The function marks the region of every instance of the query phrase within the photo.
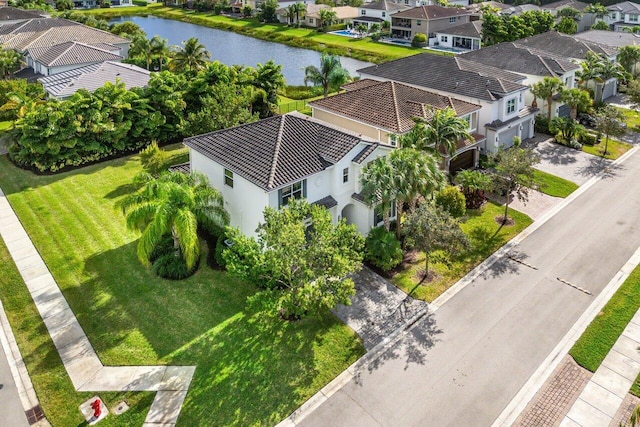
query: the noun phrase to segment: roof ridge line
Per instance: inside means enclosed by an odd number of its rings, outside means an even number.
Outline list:
[[[400,119],[398,100],[397,99],[395,87],[395,82],[391,81],[391,90],[392,98],[394,106],[394,116],[396,120],[396,126],[399,130],[401,128]]]
[[[51,27],[43,32],[37,37],[29,42],[25,48],[24,51],[28,50],[30,46],[41,38],[45,35],[50,31],[51,31],[53,27]],[[17,37],[17,34],[16,35]]]
[[[278,162],[279,154],[282,142],[282,137],[284,129],[284,124],[286,119],[286,115],[283,115],[280,124],[276,141],[276,144],[268,182],[267,184],[267,188],[273,188],[275,178],[276,168]]]
[[[74,47],[75,43],[76,42],[71,41],[70,43],[72,43],[66,49],[52,60],[50,61],[50,65],[54,65],[54,64],[57,60],[68,52]],[[53,48],[55,45],[51,47]]]

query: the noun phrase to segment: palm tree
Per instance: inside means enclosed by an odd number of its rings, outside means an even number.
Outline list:
[[[165,58],[169,57],[170,51],[167,39],[161,37],[156,34],[150,41],[151,52],[153,57],[159,59],[159,71],[162,71],[163,66]]]
[[[296,9],[295,5],[290,5],[286,8],[285,12],[285,16],[287,19],[287,23],[291,25],[294,21],[295,16],[296,18]]]
[[[199,227],[212,231],[217,227],[225,227],[229,221],[229,214],[224,210],[222,195],[210,186],[205,175],[199,173],[185,174],[175,172],[162,174],[158,179],[144,173],[137,176],[137,182],[145,184],[140,190],[124,198],[118,205],[126,215],[127,228],[136,229],[142,232],[137,248],[137,256],[143,264],[148,265],[151,252],[165,236],[170,235],[173,239],[176,257],[183,256],[188,269],[192,269],[199,257],[199,245],[197,231]]]
[[[573,89],[564,90],[561,95],[560,100],[571,107],[570,114],[571,119],[575,120],[577,116],[577,109],[584,110],[590,106],[592,102],[591,98],[588,91],[582,89],[576,88],[571,88]]]
[[[640,46],[636,45],[628,45],[619,49],[617,58],[619,62],[625,69],[628,72],[635,77],[637,76],[637,66],[640,59]]]
[[[606,6],[602,5],[602,4],[597,2],[597,3],[590,4],[582,11],[585,13],[592,13],[596,15],[596,19],[603,19],[605,15],[607,15],[609,12]]]
[[[323,88],[324,98],[328,97],[329,87],[337,87],[349,81],[350,77],[348,71],[342,67],[339,56],[331,55],[323,53],[320,60],[320,68],[310,65],[305,68],[305,85],[309,82],[313,83],[315,85],[321,85]]]
[[[153,59],[154,53],[150,40],[143,35],[138,34],[133,37],[129,52],[130,57],[141,57],[145,61],[147,70],[150,70],[150,65]]]
[[[183,47],[179,48],[171,62],[174,71],[181,72],[196,72],[204,67],[207,61],[211,59],[211,55],[201,43],[197,39],[192,37],[185,42],[183,42]]]
[[[453,157],[457,150],[457,146],[460,140],[473,140],[473,136],[469,133],[469,123],[465,120],[457,116],[456,111],[448,107],[444,109],[436,109],[432,110],[432,117],[428,122],[425,130],[427,144],[438,154]]]
[[[295,13],[296,25],[300,27],[300,18],[305,16],[306,12],[307,12],[307,8],[306,4],[298,2],[293,5]]]
[[[396,233],[399,240],[401,236],[401,221],[404,203],[408,203],[410,212],[414,212],[418,197],[428,198],[431,195],[445,186],[446,182],[446,176],[443,171],[439,168],[437,159],[432,155],[425,152],[411,148],[402,148],[392,152],[389,156],[389,161],[393,168],[393,178],[396,180],[394,184],[396,195],[397,228]]]
[[[331,9],[322,9],[319,11],[320,25],[321,29],[323,29],[328,26],[330,26],[337,21],[337,12]]]
[[[8,79],[12,73],[20,69],[20,68],[23,63],[23,57],[19,53],[14,50],[9,49],[7,50],[2,50],[0,45],[0,76],[4,79]]]
[[[21,119],[25,117],[28,112],[38,105],[46,104],[46,101],[41,99],[31,97],[25,93],[17,92],[12,92],[8,94],[8,101],[0,107],[0,111],[15,111],[15,113],[12,127],[16,128],[16,119]]]
[[[533,89],[537,94],[537,95],[546,100],[547,106],[547,118],[550,122],[551,119],[553,98],[556,94],[561,92],[564,87],[563,83],[559,78],[555,77],[544,77],[543,81],[534,84]]]
[[[360,178],[361,190],[361,194],[366,204],[370,207],[374,207],[382,216],[385,229],[390,231],[390,215],[393,205],[393,203],[397,196],[396,191],[396,181],[393,175],[393,167],[387,157],[379,157],[366,165],[363,169]]]

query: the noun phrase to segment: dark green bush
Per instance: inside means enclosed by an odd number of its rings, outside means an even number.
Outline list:
[[[549,135],[551,134],[549,128],[549,121],[548,121],[546,116],[542,115],[537,115],[535,118],[535,131],[539,133],[543,133]]]
[[[587,145],[592,146],[597,144],[597,136],[591,133],[586,132],[582,134],[581,134],[579,138],[579,142],[584,145]]]
[[[403,259],[403,252],[399,242],[394,233],[386,231],[384,227],[376,227],[370,231],[365,241],[365,260],[384,271],[388,271],[400,264]]]
[[[148,4],[146,0],[132,0],[132,2],[135,6],[139,6],[146,7]]]
[[[188,277],[195,273],[198,267],[198,263],[190,270],[187,268],[185,260],[182,256],[176,256],[172,249],[171,253],[164,254],[155,260],[152,267],[153,271],[160,277],[172,280],[180,280]]]
[[[323,88],[320,86],[285,86],[283,96],[296,100],[306,99],[323,95]]]
[[[170,235],[167,235],[161,239],[161,240],[152,251],[148,260],[152,263],[156,261],[160,256],[171,253],[173,249],[174,244],[173,239]]]
[[[438,206],[455,218],[462,217],[466,212],[466,201],[464,196],[457,186],[449,186],[438,192],[435,198],[436,205]]]
[[[427,37],[425,34],[421,33],[416,33],[412,40],[412,43],[411,43],[413,47],[426,47],[427,43]]]
[[[226,263],[222,255],[223,252],[226,247],[224,243],[225,238],[224,235],[218,238],[215,246],[214,257],[215,262],[216,266],[222,268],[223,270],[226,266]]]

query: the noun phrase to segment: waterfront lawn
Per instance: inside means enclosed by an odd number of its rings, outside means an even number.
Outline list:
[[[432,281],[419,284],[419,277],[425,266],[425,256],[423,252],[418,253],[408,262],[403,263],[391,280],[395,285],[415,298],[430,302],[434,300],[471,270],[533,222],[529,217],[515,210],[509,209],[509,216],[515,220],[515,224],[511,226],[500,226],[494,219],[504,214],[504,207],[489,201],[480,210],[469,210],[460,225],[471,241],[472,247],[469,251],[455,258],[447,259],[442,251],[435,251],[430,258],[429,269],[437,274]]]
[[[596,371],[640,306],[640,266],[635,269],[587,328],[571,349],[569,353],[579,365],[592,372]],[[638,390],[637,379],[634,388]]]
[[[610,160],[614,160],[618,158],[628,151],[632,146],[625,142],[620,141],[613,139],[609,139],[607,149],[607,153],[605,158]],[[583,145],[582,151],[602,158],[605,146],[605,138],[603,137],[601,143],[591,146],[587,145]]]
[[[181,281],[162,280],[141,265],[136,256],[137,234],[126,229],[123,215],[113,207],[116,202],[132,191],[131,180],[141,169],[137,156],[122,158],[51,176],[36,176],[13,166],[4,155],[0,160],[0,185],[56,280],[104,365],[152,365],[156,364],[197,365],[196,371],[180,417],[181,425],[235,425],[276,424],[364,353],[362,344],[352,331],[331,315],[294,322],[261,323],[256,313],[246,307],[246,298],[257,291],[254,286],[232,278],[222,271],[213,270],[206,265],[207,248],[204,244],[200,267],[196,275]],[[87,396],[74,392],[28,295],[7,272],[10,264],[4,251],[0,273],[0,295],[5,303],[28,368],[34,374],[34,383],[47,415],[56,426],[81,424],[76,403]],[[127,415],[131,421],[120,425],[141,425],[154,395],[141,393],[127,398],[132,406]],[[175,159],[184,159],[185,148],[171,151]]]
[[[534,172],[534,178],[540,192],[551,196],[565,198],[578,188],[578,185],[573,182],[557,176],[535,169]]]

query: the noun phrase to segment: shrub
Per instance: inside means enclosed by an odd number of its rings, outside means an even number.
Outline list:
[[[172,280],[180,280],[188,277],[195,273],[198,267],[198,263],[197,262],[191,270],[187,268],[185,260],[182,256],[178,256],[174,255],[173,250],[169,253],[163,254],[153,263],[152,270],[160,277]]]
[[[296,100],[301,100],[319,96],[323,95],[323,88],[320,86],[285,86],[283,95],[289,98]]]
[[[140,151],[140,159],[143,167],[146,172],[154,176],[158,176],[165,167],[165,164],[167,160],[167,153],[159,148],[156,141],[152,141],[152,143]]]
[[[163,255],[168,254],[172,252],[174,243],[172,237],[169,235],[167,235],[158,243],[151,253],[149,260],[152,264],[154,262]]]
[[[223,256],[223,252],[227,247],[224,242],[226,239],[226,234],[222,234],[217,240],[214,253],[215,264],[219,267],[223,269],[227,266]]]
[[[111,7],[111,3],[110,1],[106,1],[104,2],[102,7],[105,8],[109,8]]]
[[[139,6],[146,7],[148,4],[146,0],[133,0],[132,2],[135,6]]]
[[[365,241],[365,260],[384,271],[390,270],[402,262],[403,254],[400,244],[394,233],[386,231],[383,227],[376,227],[370,231]]]
[[[591,133],[585,132],[585,133],[581,134],[579,138],[579,142],[584,145],[592,146],[597,144],[597,136]]]
[[[549,122],[546,116],[542,115],[537,115],[535,118],[535,131],[539,133],[543,133],[549,135],[551,135],[549,128]]]
[[[427,45],[427,37],[425,34],[421,33],[416,33],[416,34],[413,38],[412,43],[411,43],[413,47],[426,47]]]
[[[436,205],[438,206],[455,218],[462,217],[466,212],[466,202],[465,197],[459,189],[455,186],[449,186],[438,192],[435,198]]]

